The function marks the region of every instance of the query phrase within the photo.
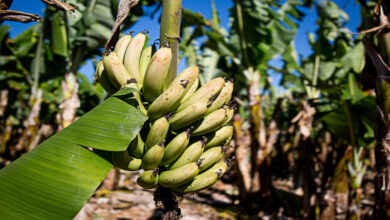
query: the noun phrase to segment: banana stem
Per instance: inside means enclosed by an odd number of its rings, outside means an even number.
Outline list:
[[[238,28],[239,29],[240,45],[242,50],[243,58],[246,68],[250,68],[252,66],[249,60],[247,50],[247,45],[244,30],[244,25],[242,11],[241,2],[240,0],[236,0],[235,3],[236,12],[237,16]]]
[[[169,70],[164,83],[164,88],[167,88],[169,85],[177,75],[178,57],[178,51],[180,40],[180,30],[182,10],[182,0],[163,0],[163,4],[161,20],[160,33],[160,48],[165,42],[169,42],[170,47],[172,52],[172,58]],[[180,219],[180,213],[181,211],[179,207],[177,198],[171,189],[166,188],[159,186],[156,190],[154,194],[154,201],[163,203],[164,214],[163,219]]]
[[[181,0],[163,0],[163,4],[161,20],[160,33],[160,46],[163,45],[163,42],[169,42],[170,47],[172,51],[172,59],[169,71],[168,72],[167,77],[165,81],[165,87],[167,87],[177,74],[178,58],[178,51],[180,40],[180,29],[182,9],[182,4]]]
[[[32,94],[36,94],[34,93],[38,90],[39,84],[39,70],[41,62],[40,61],[42,57],[42,52],[44,37],[44,28],[45,22],[42,22],[41,24],[38,45],[37,45],[35,61],[33,72],[33,84],[32,88],[33,88]]]
[[[320,58],[319,54],[316,54],[315,56],[315,60],[313,69],[312,86],[314,87],[311,87],[311,97],[309,98],[318,98],[317,91],[317,87],[316,89],[318,78],[320,62]]]
[[[139,94],[140,93],[134,92],[133,94],[135,98],[138,103],[140,110],[144,115],[147,115],[147,111],[141,100],[141,98]]]

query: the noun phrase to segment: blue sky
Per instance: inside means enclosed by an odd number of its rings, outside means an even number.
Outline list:
[[[296,49],[300,55],[305,56],[309,55],[311,53],[311,49],[308,43],[307,33],[314,33],[317,28],[315,22],[317,19],[317,14],[315,9],[309,10],[305,9],[306,16],[302,22],[300,22],[300,27],[296,39]],[[357,28],[360,23],[360,6],[352,0],[335,0],[336,3],[345,11],[349,14],[350,19],[347,25],[353,32],[357,32]],[[151,41],[159,38],[159,22],[158,24],[159,13],[153,20],[148,17],[141,18],[132,28],[132,31],[139,32],[145,29],[149,31]],[[18,0],[13,2],[10,9],[13,10],[17,10],[42,15],[45,4],[38,0]],[[182,0],[183,7],[202,14],[205,18],[211,18],[211,0]],[[229,10],[233,5],[233,0],[214,0],[221,20],[221,25],[228,29],[229,25]],[[11,26],[11,38],[22,32],[34,23],[5,22],[3,23]],[[88,78],[92,80],[94,72],[93,67],[91,62],[87,62],[81,69],[80,71],[85,74]],[[278,83],[280,79],[280,75],[273,75],[273,82]],[[276,60],[271,63],[274,65],[280,65],[280,61]],[[179,66],[179,71],[184,68],[184,64],[182,61]]]

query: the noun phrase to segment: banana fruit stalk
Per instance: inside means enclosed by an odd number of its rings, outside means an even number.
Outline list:
[[[226,163],[224,162],[219,162],[212,167],[208,170],[194,177],[192,181],[186,184],[177,187],[171,188],[175,191],[181,193],[190,193],[200,191],[210,187],[215,184],[220,177],[225,173],[228,167]]]
[[[121,61],[122,62],[123,62],[124,56],[128,46],[132,38],[132,37],[129,33],[128,35],[124,35],[124,36],[120,38],[115,46],[114,50],[117,55]]]
[[[128,72],[135,78],[137,82],[139,87],[141,87],[143,83],[143,78],[140,71],[139,60],[140,62],[140,57],[146,41],[146,36],[144,33],[140,33],[133,37],[128,46],[125,54],[123,60],[124,65]]]
[[[144,33],[140,33],[135,36],[125,35],[119,39],[113,52],[105,55],[96,67],[96,79],[109,94],[113,94],[120,89],[129,88],[135,88],[138,92],[133,92],[134,98],[138,103],[141,111],[149,117],[149,132],[145,128],[129,145],[128,150],[112,153],[112,161],[117,167],[127,170],[138,170],[142,168],[144,172],[137,177],[137,184],[146,189],[150,189],[159,185],[170,188],[179,193],[188,193],[203,190],[213,185],[226,171],[228,167],[226,163],[220,162],[224,154],[224,145],[229,142],[233,134],[233,126],[226,126],[234,116],[234,108],[230,102],[234,87],[233,82],[220,77],[211,80],[200,87],[199,70],[198,66],[190,66],[175,77],[171,83],[167,77],[172,59],[172,50],[164,46],[155,52],[154,46],[147,46],[148,39]],[[168,144],[164,146],[165,139]]]
[[[172,53],[170,48],[162,47],[154,54],[150,62],[146,71],[144,79],[143,92],[145,99],[152,102],[163,92],[164,82],[169,69],[172,57]]]
[[[160,174],[158,179],[158,183],[162,186],[167,188],[171,188],[179,186],[189,182],[199,173],[199,166],[197,162],[193,162],[182,166],[175,169],[168,170],[161,173]]]

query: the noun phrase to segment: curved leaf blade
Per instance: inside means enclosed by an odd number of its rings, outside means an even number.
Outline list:
[[[138,133],[141,128],[143,123],[146,119],[146,116],[141,112],[139,110],[118,98],[114,97],[108,99],[100,105],[76,121],[70,126],[61,131],[62,134],[60,138],[68,139],[72,143],[79,145],[107,151],[121,151],[125,150],[130,142]]]
[[[79,145],[104,150],[124,150],[140,130],[146,118],[139,110],[127,103],[115,97],[111,97],[94,109],[60,132],[50,138],[31,151],[4,168],[0,172],[0,219],[71,219],[81,209],[112,167],[110,162],[97,154]]]

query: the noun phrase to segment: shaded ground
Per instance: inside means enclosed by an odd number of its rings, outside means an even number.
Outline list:
[[[301,188],[295,189],[292,180],[288,179],[284,180],[279,179],[275,179],[272,184],[275,189],[277,203],[273,203],[272,207],[273,211],[266,210],[264,205],[271,205],[270,201],[265,201],[260,207],[253,199],[249,199],[249,206],[254,205],[256,208],[246,207],[252,210],[250,215],[247,211],[239,209],[238,202],[238,189],[231,184],[227,184],[222,181],[218,181],[211,189],[205,190],[197,193],[185,195],[181,200],[180,206],[183,220],[230,219],[302,219],[302,213],[301,212],[303,203],[304,193]],[[146,190],[136,184],[136,179],[141,172],[133,172],[121,171],[113,169],[99,188],[90,199],[74,220],[117,220],[131,219],[137,220],[152,219],[150,220],[161,219],[163,212],[160,204],[156,205],[153,199],[153,195],[154,189],[150,190]],[[373,187],[372,181],[365,181],[363,185],[360,199],[361,219],[371,219],[374,206]],[[323,203],[327,201],[327,194],[319,197],[325,199],[318,202]],[[338,212],[339,204],[335,203],[337,207],[333,216],[337,216]],[[348,206],[348,202],[346,208],[350,209],[354,208],[353,203]],[[226,180],[234,177],[228,175]],[[368,177],[373,178],[373,175],[367,175]],[[342,219],[346,217],[344,212]]]
[[[155,204],[153,197],[153,190],[146,190],[137,185],[136,182],[139,172],[121,172],[113,176],[114,171],[111,171],[111,180],[116,183],[110,183],[110,177],[104,183],[74,219],[76,220],[107,219],[160,219],[162,214],[162,210],[160,206]],[[234,195],[238,191],[231,185],[225,184],[220,181],[209,190],[205,190],[199,193],[190,194],[183,197],[180,206],[182,212],[183,220],[219,219],[237,219],[239,211],[237,207],[238,202]],[[103,189],[110,184],[114,185],[113,190]]]

